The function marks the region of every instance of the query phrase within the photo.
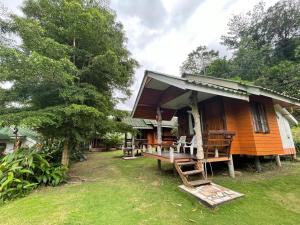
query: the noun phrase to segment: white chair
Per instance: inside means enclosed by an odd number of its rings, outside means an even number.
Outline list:
[[[183,147],[186,143],[186,136],[180,136],[179,140],[178,141],[173,143],[175,145],[176,145],[177,154],[178,153],[180,153],[180,149],[182,145]]]
[[[196,140],[196,136],[194,135],[190,143],[186,142],[184,146],[183,145],[184,153],[186,153],[186,148],[189,148],[190,150],[190,154],[193,155],[194,153],[194,148],[197,148],[196,144],[197,146]]]

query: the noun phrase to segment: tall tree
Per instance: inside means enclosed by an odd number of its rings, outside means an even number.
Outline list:
[[[273,63],[276,63],[281,60],[295,60],[294,55],[295,48],[300,44],[300,1],[290,0],[281,0],[274,5],[266,9],[264,3],[262,2],[255,6],[253,10],[244,15],[242,14],[233,16],[228,23],[229,29],[228,34],[222,37],[223,43],[230,48],[235,49],[239,49],[241,45],[245,45],[245,42],[256,43],[258,49],[266,45],[272,46],[273,50]]]
[[[68,165],[71,144],[77,141],[84,140],[97,131],[104,132],[111,122],[106,119],[112,113],[117,100],[113,98],[113,90],[117,89],[128,95],[130,94],[129,88],[137,62],[131,56],[125,45],[126,40],[124,34],[122,25],[115,20],[115,15],[106,10],[94,0],[25,0],[22,9],[24,16],[12,15],[10,23],[10,31],[21,38],[22,44],[14,48],[1,45],[0,50],[0,82],[7,81],[13,85],[10,89],[1,89],[0,96],[1,115],[0,119],[2,125],[19,124],[27,124],[49,138],[64,138],[63,164]]]
[[[199,46],[195,50],[188,54],[188,58],[183,62],[180,68],[181,73],[198,74],[202,74],[206,75],[206,69],[209,64],[214,60],[218,58],[219,54],[219,52],[218,51],[210,50],[205,46]]]

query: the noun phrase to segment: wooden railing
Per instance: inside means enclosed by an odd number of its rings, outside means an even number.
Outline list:
[[[236,132],[231,131],[221,130],[211,130],[204,136],[203,140],[204,158],[209,159],[207,158],[216,157],[229,157],[230,155],[231,144],[234,136]]]

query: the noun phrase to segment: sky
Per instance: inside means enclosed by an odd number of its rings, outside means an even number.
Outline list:
[[[118,108],[131,111],[144,75],[144,70],[151,70],[176,76],[180,76],[179,68],[182,63],[190,52],[200,45],[206,45],[211,49],[218,50],[221,56],[231,56],[231,52],[221,45],[220,40],[221,36],[226,34],[228,30],[227,24],[232,16],[237,14],[249,12],[260,0],[110,0],[110,7],[117,13],[117,20],[123,24],[128,41],[127,46],[133,57],[139,62],[140,66],[135,72],[134,83],[131,88],[133,94],[128,100],[123,103],[118,104]],[[19,8],[24,0],[0,0],[11,12],[20,12]],[[279,0],[265,0],[267,7],[273,4]]]

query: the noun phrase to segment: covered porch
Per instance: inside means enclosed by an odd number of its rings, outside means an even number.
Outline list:
[[[175,164],[176,161],[189,160],[200,161],[201,163],[210,162],[224,162],[228,163],[230,175],[234,178],[234,171],[231,153],[231,146],[232,140],[235,134],[235,130],[228,131],[225,119],[223,101],[222,97],[234,98],[245,101],[248,101],[248,96],[241,92],[234,91],[229,88],[225,91],[218,86],[206,85],[195,85],[192,81],[187,83],[185,79],[149,72],[147,70],[133,110],[132,117],[137,118],[156,119],[157,123],[157,145],[143,145],[144,156],[158,160],[158,166],[161,167],[161,161]],[[178,136],[187,138],[183,144],[178,142],[171,145],[166,145],[161,139],[162,131],[161,120],[171,120],[173,116],[178,117]]]

